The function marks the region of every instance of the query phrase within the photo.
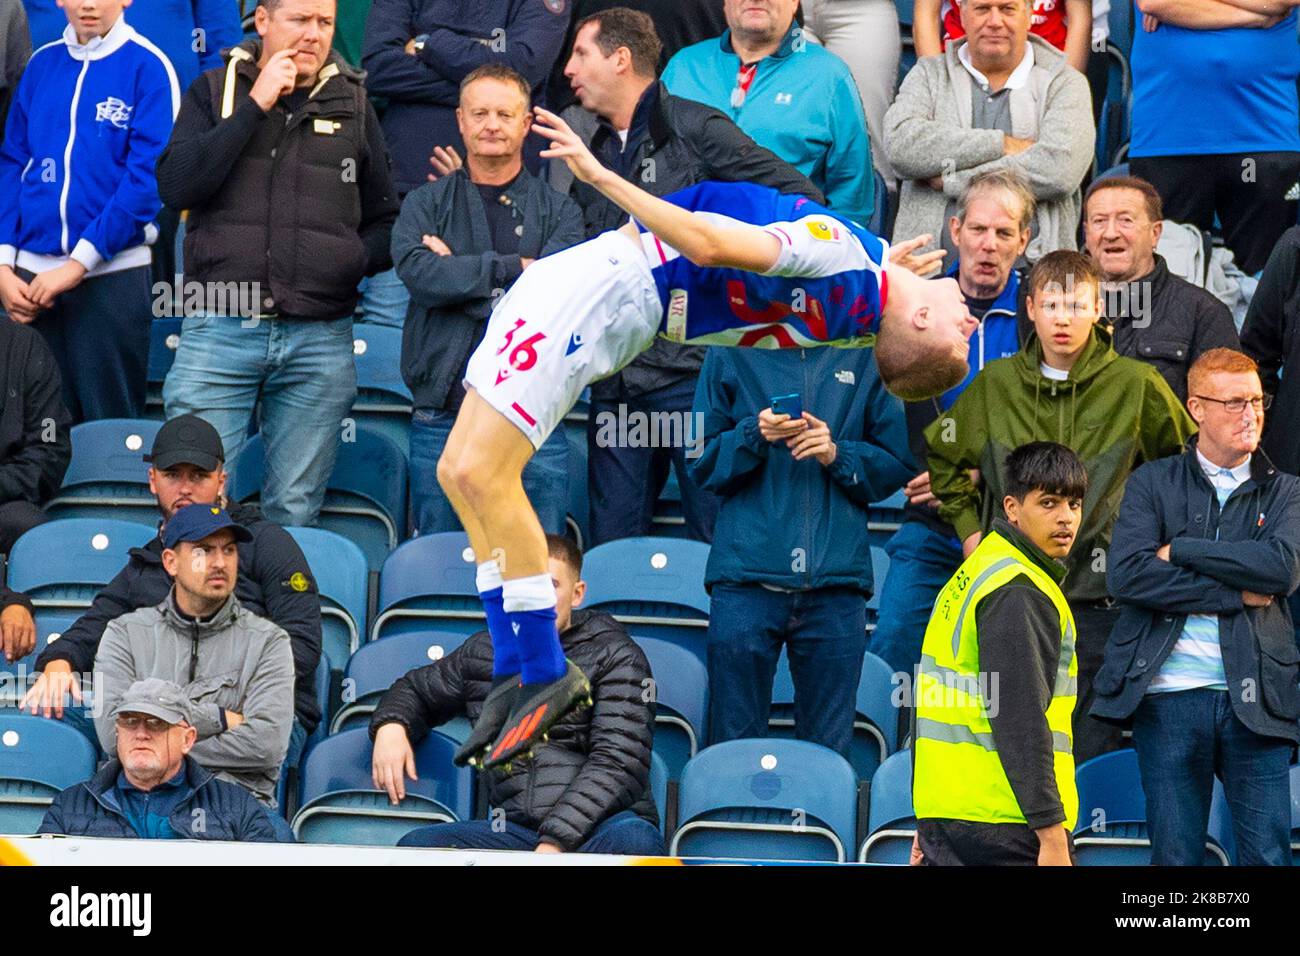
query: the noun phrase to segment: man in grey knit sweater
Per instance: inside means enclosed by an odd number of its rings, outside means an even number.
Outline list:
[[[894,235],[904,237],[930,234],[932,249],[948,241],[947,220],[955,214],[958,196],[971,177],[992,169],[1012,168],[1027,178],[1038,202],[1025,259],[1030,263],[1057,249],[1075,249],[1081,205],[1080,184],[1091,163],[1096,136],[1087,81],[1053,46],[1028,33],[1032,0],[967,0],[960,7],[966,38],[949,44],[945,54],[920,59],[906,78],[885,118],[884,145],[903,182]]]

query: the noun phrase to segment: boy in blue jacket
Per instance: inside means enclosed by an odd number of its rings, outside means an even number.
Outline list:
[[[62,374],[65,402],[75,422],[110,417],[138,418],[143,414],[150,319],[150,245],[157,236],[155,218],[161,206],[153,167],[168,139],[181,97],[175,71],[165,55],[127,23],[123,11],[131,0],[64,0],[69,25],[60,39],[34,52],[11,107],[0,157],[0,301],[11,320],[34,324],[53,350]]]

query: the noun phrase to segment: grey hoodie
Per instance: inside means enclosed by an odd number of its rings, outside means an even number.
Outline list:
[[[190,693],[198,739],[190,755],[219,778],[242,785],[263,803],[273,807],[276,782],[287,750],[293,716],[294,670],[290,639],[281,627],[243,608],[233,596],[206,622],[184,619],[174,605],[174,588],[162,603],[125,614],[108,623],[95,660],[97,694],[95,724],[101,744],[108,755],[116,755],[116,729],[112,712],[134,681],[156,676],[176,683]],[[241,713],[245,723],[226,731],[223,711]]]

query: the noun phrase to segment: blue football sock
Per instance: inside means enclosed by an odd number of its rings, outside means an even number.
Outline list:
[[[490,560],[478,565],[476,577],[477,586],[484,608],[488,629],[494,649],[493,680],[520,673],[518,645],[504,610],[503,595],[503,582],[496,560]]]
[[[522,681],[525,685],[546,683],[561,678],[567,668],[556,625],[556,610],[554,586],[549,575],[537,575],[532,577],[508,580],[504,584],[503,608],[517,645]]]

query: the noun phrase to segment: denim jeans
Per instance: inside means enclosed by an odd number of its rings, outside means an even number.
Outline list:
[[[1227,691],[1197,689],[1146,695],[1134,715],[1133,734],[1146,802],[1154,865],[1200,866],[1203,862],[1214,778],[1222,780],[1232,823],[1239,865],[1290,865],[1290,797],[1288,776],[1291,742],[1261,736],[1248,729],[1233,712]]]
[[[538,831],[507,821],[502,831],[494,831],[492,822],[487,820],[472,820],[426,826],[413,830],[399,841],[398,846],[533,851],[539,842]],[[574,852],[618,855],[649,856],[665,856],[667,851],[658,828],[629,810],[624,810],[602,821],[587,840]]]
[[[412,415],[409,445],[410,495],[415,535],[461,530],[461,525],[449,501],[437,481],[437,465],[455,420],[456,413],[448,410],[418,409]],[[523,471],[523,487],[546,533],[564,534],[568,500],[569,464],[569,447],[563,428],[557,428],[529,460]]]
[[[358,319],[367,323],[385,325],[399,328],[403,327],[406,311],[410,300],[409,293],[393,268],[362,280],[359,289],[361,295],[358,307]]]
[[[197,414],[215,426],[222,439],[228,470],[244,444],[252,412],[260,401],[260,423],[266,454],[261,508],[268,520],[284,525],[308,525],[316,522],[335,461],[343,424],[355,398],[356,384],[351,316],[333,320],[293,319],[241,319],[236,317],[204,316],[185,318],[175,361],[165,380],[163,394],[167,419],[186,413]]]
[[[686,441],[680,447],[631,447],[599,441],[601,421],[618,422],[620,404],[624,405],[623,420],[632,414],[681,416],[683,427],[669,434],[687,435],[686,422],[694,423],[693,407],[696,377],[632,398],[592,399],[588,427],[588,475],[591,547],[619,538],[652,535],[654,508],[672,467],[676,471],[688,537],[710,543],[719,506],[718,497],[700,487],[688,474]],[[653,426],[644,430],[650,435],[661,430]],[[693,433],[695,441],[703,441],[697,429]],[[651,424],[660,419],[649,418]]]
[[[774,674],[783,644],[786,648],[795,691],[794,711],[795,737],[831,748],[848,758],[852,738],[856,699],[866,642],[865,627],[866,600],[860,591],[842,587],[782,593],[756,585],[716,584],[712,589],[708,641],[708,666],[710,693],[710,743],[767,736]]]
[[[911,675],[920,659],[924,635],[937,594],[962,564],[962,546],[955,536],[946,536],[920,520],[906,519],[884,547],[890,559],[888,585],[881,594],[876,628],[868,638],[868,650],[885,660],[895,672]]]

